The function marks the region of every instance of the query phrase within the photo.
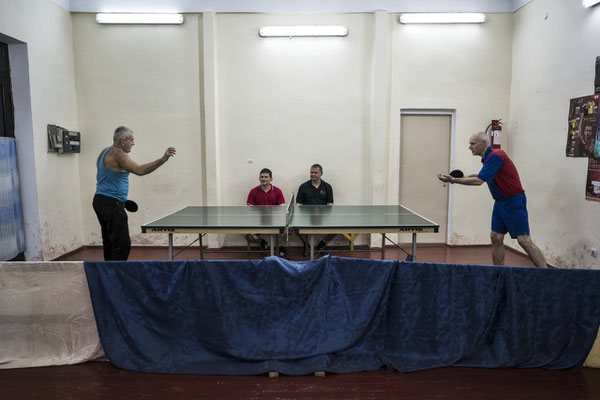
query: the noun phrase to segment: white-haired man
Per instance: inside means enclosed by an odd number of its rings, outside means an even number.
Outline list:
[[[150,163],[139,165],[128,156],[134,144],[133,130],[121,125],[115,131],[113,135],[113,145],[102,150],[97,160],[97,178],[96,191],[93,200],[93,207],[101,226],[104,260],[127,260],[131,246],[128,228],[127,215],[124,208],[124,204],[127,199],[129,187],[129,173],[133,173],[139,176],[149,174],[164,164],[171,157],[175,155],[176,151],[174,147],[168,147],[162,157]]]

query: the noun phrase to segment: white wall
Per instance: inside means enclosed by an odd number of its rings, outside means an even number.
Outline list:
[[[578,268],[600,268],[599,260],[590,256],[590,247],[600,248],[600,203],[585,201],[585,186],[587,170],[587,158],[565,158],[569,99],[594,93],[594,60],[600,53],[600,7],[584,9],[579,1],[547,0],[535,0],[517,12],[514,19],[513,80],[511,88],[510,127],[513,157],[528,197],[528,207],[533,237],[551,263],[559,267]]]
[[[218,82],[221,149],[220,181],[223,189],[222,204],[243,204],[250,182],[256,181],[258,170],[264,166],[274,169],[274,182],[288,194],[307,178],[308,166],[313,162],[322,163],[325,169],[324,179],[334,185],[336,204],[393,203],[398,201],[400,117],[400,108],[457,109],[456,167],[477,172],[482,164],[467,149],[468,136],[485,128],[491,119],[502,118],[507,122],[511,73],[512,15],[492,14],[486,24],[473,26],[405,26],[397,23],[397,14],[384,15],[376,19],[374,14],[300,15],[218,15]],[[493,202],[486,188],[464,188],[455,191],[453,244],[489,243],[489,217]],[[261,39],[255,34],[259,26],[269,24],[345,24],[351,33],[347,38],[327,39]],[[391,50],[377,49],[374,36],[378,30],[378,40],[390,43]],[[389,124],[373,123],[374,118],[389,114]],[[391,83],[391,100],[380,86],[381,82]],[[385,105],[373,106],[380,97],[385,99]],[[424,161],[430,144],[424,143]],[[387,191],[378,184],[390,183]],[[439,184],[436,177],[430,177],[432,184]],[[385,160],[383,169],[376,163]]]
[[[249,189],[258,183],[258,171],[265,166],[274,171],[274,183],[283,189],[286,198],[296,191],[300,184],[309,179],[309,166],[319,162],[324,168],[323,179],[333,184],[336,204],[361,204],[367,197],[359,188],[363,187],[366,177],[364,173],[365,155],[364,143],[368,120],[368,104],[372,19],[369,14],[317,15],[224,14],[218,18],[218,77],[222,155],[223,204],[231,205],[244,204]],[[260,38],[257,31],[260,26],[274,24],[343,24],[348,26],[350,34],[344,38]]]
[[[319,15],[277,14],[218,14],[217,19],[217,76],[219,115],[220,163],[221,205],[244,205],[249,189],[258,184],[258,172],[265,166],[274,172],[273,183],[281,188],[287,200],[301,183],[309,179],[309,167],[318,162],[324,169],[323,179],[333,185],[336,204],[360,204],[368,201],[368,192],[362,190],[366,185],[365,163],[369,149],[365,147],[368,133],[370,77],[373,23],[371,14],[323,14]],[[257,35],[259,27],[265,25],[286,25],[290,24],[342,24],[349,28],[349,36],[341,38],[262,38]]]
[[[393,203],[398,199],[398,179],[399,128],[400,108],[458,108],[458,127],[464,131],[457,142],[460,149],[457,166],[463,167],[461,159],[478,169],[479,164],[464,147],[470,133],[483,128],[491,118],[506,118],[510,75],[510,15],[494,15],[482,26],[408,27],[397,24],[395,13],[376,18],[374,14],[216,14],[214,40],[215,51],[216,133],[218,147],[202,149],[202,153],[215,152],[218,163],[205,172],[212,184],[205,188],[209,194],[218,191],[217,204],[244,204],[248,190],[257,183],[258,171],[265,166],[274,171],[274,182],[289,197],[308,176],[309,166],[317,161],[325,167],[324,179],[334,184],[336,204]],[[89,14],[74,14],[77,77],[82,129],[97,132],[109,130],[109,126],[99,129],[108,115],[128,109],[134,121],[152,117],[135,108],[136,98],[145,99],[139,88],[156,67],[143,62],[153,52],[161,52],[175,38],[159,27],[106,27],[96,25]],[[351,33],[345,38],[264,39],[257,36],[258,27],[269,24],[320,24],[345,24]],[[487,243],[488,226],[477,219],[488,220],[491,200],[484,189],[476,192],[466,191],[464,210],[471,211],[473,199],[483,202],[481,215],[472,215],[473,224],[461,217],[454,243]],[[101,93],[120,93],[118,79],[132,79],[127,67],[107,65],[107,49],[120,49],[126,43],[129,62],[136,71],[127,104],[115,103]],[[131,228],[161,215],[155,210],[164,210],[164,201],[159,197],[148,201],[148,210],[132,217]],[[94,169],[88,169],[98,154],[95,150],[82,165],[82,182],[91,199]],[[86,233],[91,233],[92,243],[99,243],[95,218],[91,210],[86,218]],[[152,49],[136,45],[148,34],[167,37]],[[199,204],[185,190],[172,205]],[[387,96],[384,85],[392,81],[392,99],[374,105],[380,97]],[[378,29],[378,41],[386,40],[390,48],[376,49],[375,33]],[[170,28],[185,33],[193,16],[188,14],[183,27]],[[241,244],[241,237],[228,237],[227,244]],[[147,235],[134,237],[135,243],[148,243]],[[197,168],[188,178],[193,181],[202,175]],[[202,93],[189,92],[190,99],[202,97]],[[453,57],[453,52],[470,54],[464,58]],[[389,118],[389,123],[377,123],[382,116]],[[151,176],[142,179],[154,182],[161,179]],[[106,141],[93,138],[100,148]],[[381,188],[389,181],[394,189]],[[473,233],[473,225],[481,228]]]
[[[202,134],[200,126],[200,101],[199,24],[197,15],[187,15],[184,25],[156,26],[130,26],[100,25],[95,22],[95,14],[73,14],[75,63],[80,125],[85,136],[80,161],[82,201],[86,242],[93,245],[101,244],[100,228],[91,205],[96,183],[96,160],[101,151],[112,144],[112,136],[116,126],[125,125],[134,131],[135,145],[129,156],[140,165],[160,158],[168,146],[175,146],[178,154],[151,174],[144,176],[130,175],[129,198],[138,201],[139,211],[129,215],[130,234],[134,244],[166,244],[166,235],[142,235],[140,225],[189,205],[202,203]]]
[[[31,162],[27,170],[20,170],[21,175],[27,175],[26,181],[32,182],[30,173],[35,176],[38,201],[37,210],[25,209],[24,213],[30,224],[40,223],[33,228],[40,233],[27,235],[28,259],[50,259],[84,245],[82,225],[82,205],[80,195],[79,156],[75,154],[63,154],[47,153],[47,124],[54,124],[78,131],[77,116],[77,105],[73,65],[73,40],[70,14],[58,5],[47,0],[26,0],[20,1],[0,0],[0,33],[24,43],[26,50],[20,47],[10,54],[19,56],[19,67],[24,68],[28,62],[29,71],[17,71],[19,85],[14,90],[28,90],[22,83],[27,81],[27,77],[22,75],[28,74],[31,106],[31,113],[15,112],[16,118],[30,118],[30,121],[16,120],[18,152],[29,152],[25,157],[34,155],[35,165]],[[14,96],[21,99],[27,98],[28,93],[18,93]],[[20,141],[27,144],[26,149],[19,145]],[[31,203],[29,198],[24,206],[28,207]],[[40,215],[37,222],[35,214]],[[37,245],[41,240],[41,248]]]

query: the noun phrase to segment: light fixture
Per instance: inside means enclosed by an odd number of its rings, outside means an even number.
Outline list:
[[[485,22],[485,14],[481,13],[402,13],[399,17],[399,22],[403,24],[454,24],[477,23],[481,23]]]
[[[167,14],[155,13],[98,13],[96,16],[96,22],[100,24],[182,24],[184,20],[183,15],[171,13]]]
[[[264,26],[259,29],[259,37],[318,37],[342,37],[348,35],[348,28],[344,26],[312,25],[307,26]]]
[[[583,0],[583,6],[587,8],[591,7],[599,3],[600,3],[600,0]]]

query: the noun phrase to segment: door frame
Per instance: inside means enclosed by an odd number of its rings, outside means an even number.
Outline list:
[[[456,109],[429,109],[407,108],[401,108],[400,113],[401,120],[404,115],[421,115],[444,116],[451,116],[450,159],[450,170],[454,169],[455,142],[456,122]],[[454,185],[449,184],[449,189],[448,208],[447,213],[448,217],[447,221],[446,244],[451,244],[453,213],[452,214],[453,206],[453,199]],[[402,126],[402,122],[400,122],[400,126]],[[403,135],[401,131],[399,135]]]
[[[16,141],[19,174],[25,234],[25,260],[30,261],[43,260],[43,250],[40,231],[39,209],[37,183],[37,176],[35,166],[35,153],[30,82],[30,66],[28,54],[28,44],[19,40],[6,35],[0,32],[0,40],[8,45],[8,53],[11,70],[11,82],[14,111],[14,134]]]

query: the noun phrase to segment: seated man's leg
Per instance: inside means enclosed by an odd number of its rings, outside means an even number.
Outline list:
[[[303,248],[304,246],[303,253],[304,257],[308,257],[310,255],[311,249],[310,239],[312,235],[314,241],[316,241],[315,235],[314,234],[310,235],[302,235],[298,234],[299,239],[300,238],[303,243]],[[327,245],[322,241],[314,245],[315,249],[317,250],[321,250]]]
[[[288,235],[285,233],[278,235],[279,246],[278,247],[278,254],[280,257],[287,258],[288,256],[287,250],[288,242]]]
[[[318,250],[321,250],[325,248],[329,242],[335,238],[336,234],[329,234],[318,243],[315,248]]]
[[[246,234],[245,239],[249,242],[257,244],[260,242],[260,236],[256,234]]]
[[[268,242],[265,240],[261,238],[259,234],[247,234],[245,238],[249,242],[260,245],[260,246],[262,250],[267,250],[268,248]]]
[[[297,234],[298,238],[302,241],[303,245],[303,256],[306,257],[310,254],[310,250],[309,239],[304,235]]]

